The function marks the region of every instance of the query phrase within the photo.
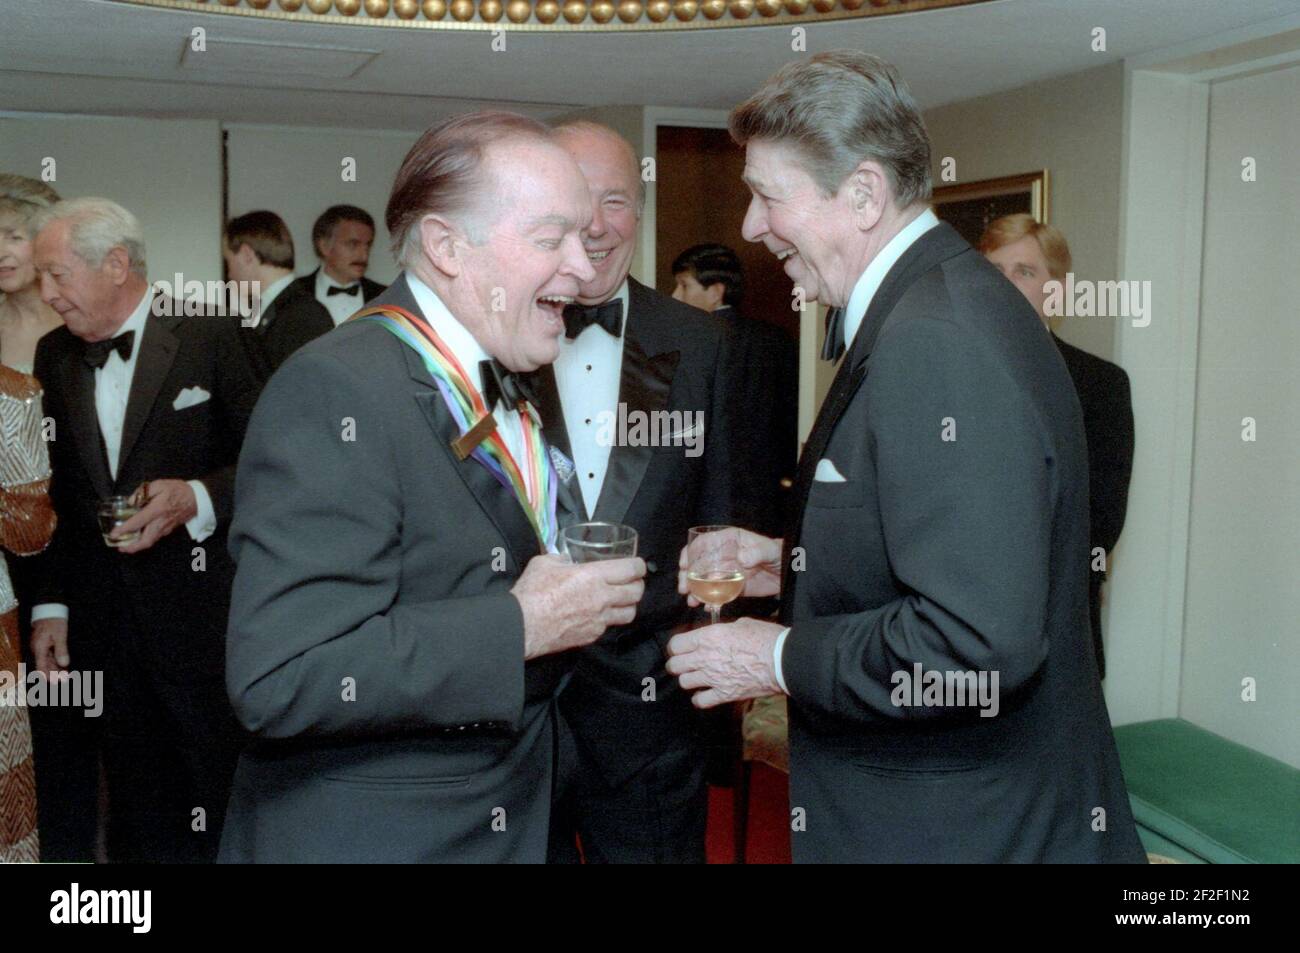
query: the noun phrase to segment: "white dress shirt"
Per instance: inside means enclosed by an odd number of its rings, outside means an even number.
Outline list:
[[[96,414],[104,444],[110,475],[116,481],[119,468],[125,418],[137,361],[150,311],[154,291],[149,288],[133,311],[112,337],[134,331],[130,355],[124,360],[117,351],[111,351],[103,367],[94,370],[94,400]],[[184,526],[194,542],[202,542],[216,530],[216,517],[209,493],[199,480],[187,480],[195,496],[197,512]],[[50,603],[34,606],[31,618],[33,622],[43,618],[67,618],[68,611],[65,605]]]
[[[624,340],[629,302],[628,284],[625,279],[613,298],[622,302],[623,320],[618,338],[596,325],[588,326],[573,341],[562,336],[559,355],[554,364],[555,376],[582,496],[589,515],[594,515],[608,468],[612,441],[602,438],[616,432]],[[611,426],[609,414],[615,415]]]
[[[359,280],[351,285],[343,285],[328,277],[323,266],[317,269],[315,283],[315,297],[327,309],[336,327],[364,306],[364,290]],[[355,284],[356,290],[355,294],[328,294],[329,288],[352,288]]]
[[[911,245],[940,221],[931,209],[927,208],[924,212],[897,233],[869,263],[852,290],[844,315],[844,330],[846,351],[853,346],[854,339],[881,284],[888,273]],[[782,671],[782,652],[791,628],[786,628],[779,635],[774,646],[774,675],[783,692],[789,694]]]

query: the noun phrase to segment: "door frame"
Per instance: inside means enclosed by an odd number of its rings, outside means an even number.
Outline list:
[[[798,439],[801,449],[811,429],[817,410],[817,383],[819,343],[818,335],[820,307],[810,304],[802,310],[799,321],[798,398]],[[682,107],[666,107],[646,106],[643,111],[643,155],[654,160],[657,173],[657,134],[659,126],[718,129],[727,129],[728,111]],[[657,194],[655,176],[646,181],[646,201],[639,238],[640,259],[639,270],[642,282],[653,286],[655,275],[656,247],[656,204]],[[743,188],[742,183],[736,183],[737,188]]]

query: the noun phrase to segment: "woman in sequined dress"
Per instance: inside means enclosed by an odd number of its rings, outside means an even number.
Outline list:
[[[60,323],[57,314],[39,299],[39,284],[32,263],[28,218],[38,209],[59,200],[57,194],[45,184],[20,176],[0,174],[0,319],[0,548],[19,557],[41,551],[48,543],[55,521],[48,495],[49,469],[47,449],[42,437],[41,388],[30,372],[37,340]],[[31,737],[26,708],[0,703],[0,862],[36,862],[39,856]],[[18,609],[3,553],[0,552],[0,670],[18,679],[20,656]]]

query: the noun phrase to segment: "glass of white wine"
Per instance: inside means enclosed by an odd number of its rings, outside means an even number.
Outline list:
[[[739,539],[731,526],[709,525],[690,528],[688,536],[688,562],[687,579],[689,592],[708,609],[712,624],[718,623],[721,607],[739,597],[744,589],[746,576],[739,559]]]

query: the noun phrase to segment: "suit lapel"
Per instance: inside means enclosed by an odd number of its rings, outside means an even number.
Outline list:
[[[629,278],[629,305],[624,327],[624,343],[618,402],[624,406],[628,415],[640,412],[653,422],[656,412],[664,410],[669,400],[673,376],[680,360],[680,351],[661,351],[656,348],[651,327],[649,293],[638,283]],[[610,453],[607,469],[593,517],[600,522],[622,523],[656,449],[646,440],[639,446],[626,446],[616,441]]]
[[[83,347],[79,341],[66,353],[62,367],[63,389],[69,419],[64,424],[71,429],[84,467],[99,498],[103,499],[111,495],[112,487],[103,440],[100,433],[94,397],[94,373],[82,358]]]
[[[574,459],[553,366],[545,365],[529,376],[539,403],[537,409],[543,423],[543,435],[548,445],[560,451],[571,463]],[[576,471],[570,467],[569,479],[561,479],[557,494],[560,503],[572,518],[571,522],[587,522],[589,518],[583,498],[576,485]]]
[[[124,419],[122,441],[119,454],[117,472],[119,476],[126,472],[127,463],[173,364],[180,343],[172,330],[172,319],[157,316],[152,314],[146,321],[130,387],[128,403]]]
[[[402,344],[401,348],[410,377],[418,386],[412,395],[434,433],[435,441],[485,513],[508,544],[520,573],[531,558],[541,553],[542,548],[527,514],[513,489],[502,485],[485,466],[472,457],[459,461],[450,445],[461,434],[435,383],[418,354],[409,346]],[[402,275],[371,306],[393,305],[423,316]]]
[[[834,378],[800,458],[795,482],[793,504],[794,523],[785,539],[782,591],[782,617],[787,623],[797,578],[792,571],[791,549],[799,544],[804,514],[818,464],[823,457],[839,420],[850,404],[854,395],[867,376],[867,362],[876,341],[885,327],[895,319],[895,307],[909,287],[924,274],[941,262],[971,247],[949,224],[941,222],[917,239],[887,273],[876,293]]]

